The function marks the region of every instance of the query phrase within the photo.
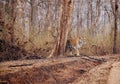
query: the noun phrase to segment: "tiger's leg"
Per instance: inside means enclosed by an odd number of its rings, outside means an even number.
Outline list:
[[[70,55],[73,56],[74,52],[74,46],[70,44],[69,48],[70,52]]]
[[[77,52],[77,56],[79,56],[79,49],[77,49],[76,52]]]
[[[74,52],[75,54],[75,56],[79,56],[79,51],[76,47]]]

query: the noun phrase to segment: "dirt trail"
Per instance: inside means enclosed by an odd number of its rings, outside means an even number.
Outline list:
[[[73,82],[72,84],[120,84],[120,61],[119,63],[120,59],[120,54],[117,58],[116,56],[116,59],[112,59],[107,61],[107,62],[97,66],[86,73]]]
[[[90,58],[84,57],[62,57],[60,58],[56,58],[42,59],[27,60],[12,61],[6,62],[1,62],[0,65],[0,75],[1,75],[5,73],[5,74],[8,73],[13,73],[18,71],[22,68],[23,69],[29,69],[35,67],[48,66],[57,64],[61,63],[65,64],[64,63],[80,60],[82,59],[86,60]],[[96,61],[97,63],[97,60],[90,60],[92,61]]]
[[[98,65],[105,62],[97,62],[96,59],[100,59],[103,58],[108,61],[111,61],[110,64],[106,62],[106,64],[103,64],[102,68],[103,68],[108,65],[111,65],[120,55],[113,55],[115,56],[109,55],[109,56],[105,56],[95,57],[92,59],[90,59],[94,57],[86,58],[88,57],[69,57],[53,58],[47,59],[29,60],[22,60],[16,61],[4,62],[0,63],[0,81],[4,81],[8,83],[9,84],[44,84],[71,84],[73,81],[73,84],[98,84],[96,83],[80,83],[81,80],[80,79],[87,81],[91,79],[91,80],[95,79],[94,80],[98,77],[99,77],[98,73],[95,71],[99,70],[102,72],[100,73],[105,74],[101,71],[103,71],[108,74],[110,73],[107,73],[111,70],[108,69],[111,67],[109,67],[106,69],[99,69],[99,67]],[[105,76],[99,76],[102,77],[102,80],[105,80],[106,83],[97,83],[100,84],[105,84],[108,82],[112,82],[106,79],[109,77],[107,75]],[[91,77],[90,77],[93,72],[96,73]],[[98,68],[93,69],[96,65]],[[112,76],[112,74],[109,79],[114,77]],[[113,72],[114,72],[114,68],[112,71]],[[116,72],[115,74],[117,74]]]
[[[81,75],[100,63],[93,61],[88,60],[88,57],[87,59],[79,57],[63,57],[59,58],[44,59],[34,60],[26,60],[16,61],[6,62],[0,63],[0,80],[2,81],[6,81],[11,84],[26,84],[28,82],[32,84],[65,84],[70,83],[76,79],[76,78],[81,76]]]
[[[112,67],[110,71],[110,75],[109,75],[107,84],[120,84],[120,62],[117,62],[113,63],[111,67]]]

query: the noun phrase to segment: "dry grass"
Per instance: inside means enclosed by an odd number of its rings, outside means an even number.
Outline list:
[[[54,30],[48,31],[41,31],[43,32],[33,31],[29,32],[29,36],[27,36],[26,37],[25,32],[22,31],[24,30],[15,30],[16,34],[15,32],[15,45],[19,47],[20,49],[24,49],[29,53],[26,55],[31,56],[45,56],[45,57],[49,55],[52,49],[55,42],[55,38],[53,37],[51,33],[55,34]],[[85,40],[86,44],[84,44],[84,46],[80,49],[80,53],[82,54],[89,55],[103,55],[110,54],[112,53],[113,43],[113,28],[110,28],[106,33],[105,31],[107,30],[103,30],[103,32],[101,32],[95,35],[91,35],[89,31],[86,31],[81,29],[81,33],[80,31],[81,36],[86,38]],[[118,53],[120,53],[120,31],[118,32],[117,43]],[[7,32],[7,29],[5,34],[3,31],[5,37],[5,41],[8,37],[8,40],[10,36]]]
[[[94,35],[89,34],[89,32],[83,33],[85,34],[80,34],[83,35],[84,38],[85,36],[86,40],[85,39],[86,43],[83,47],[82,47],[80,51],[82,54],[91,55],[101,55],[112,54],[113,44],[113,35],[114,33],[112,28],[110,31],[110,29],[106,32],[102,32],[98,34]],[[117,43],[117,48],[119,54],[120,52],[120,37],[119,39],[120,35],[120,32],[118,32]]]
[[[114,31],[113,33],[113,28],[109,29],[106,33],[106,30],[95,35],[91,35],[89,31],[81,30],[82,34],[81,32],[81,36],[86,38],[85,40],[86,44],[83,44],[85,45],[81,48],[80,52],[81,54],[92,55],[103,55],[110,54],[112,53],[113,43],[113,37]],[[46,50],[45,52],[43,52],[44,55],[48,55],[51,50],[52,49],[55,42],[55,38],[51,35],[51,32],[54,33],[52,29],[51,31],[45,31],[38,33],[32,32],[32,34],[30,34],[30,41],[28,41],[28,42],[25,46],[25,50],[26,50],[31,53],[33,53],[37,55],[43,54],[38,52],[41,52],[38,50],[43,49],[43,51]],[[118,32],[117,42],[118,54],[120,51],[120,32]],[[49,51],[48,54],[46,51]],[[84,35],[83,33],[84,31]]]

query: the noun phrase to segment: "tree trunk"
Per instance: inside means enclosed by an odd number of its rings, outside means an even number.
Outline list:
[[[49,56],[53,56],[51,55],[56,56],[63,56],[65,51],[66,44],[68,33],[70,29],[72,20],[73,5],[73,0],[63,0],[63,6],[62,11],[63,9],[62,14],[62,15],[60,23],[60,29],[59,27],[58,32],[56,44],[52,54]]]
[[[46,31],[49,31],[50,29],[50,21],[51,11],[50,6],[51,8],[50,4],[51,6],[51,2],[52,1],[48,0],[48,4],[47,8],[48,8],[46,15]]]
[[[118,10],[118,0],[115,0],[115,6],[114,19],[115,17],[114,22],[114,39],[113,50],[113,54],[116,54],[117,52],[117,28],[118,30],[117,26],[117,22]]]

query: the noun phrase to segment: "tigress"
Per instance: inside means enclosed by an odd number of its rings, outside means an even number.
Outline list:
[[[71,54],[69,55],[74,55],[79,56],[80,54],[79,55],[79,50],[83,45],[84,43],[85,45],[84,38],[82,39],[81,37],[77,37],[75,38],[68,38],[66,45],[66,49],[65,52],[69,52]]]

